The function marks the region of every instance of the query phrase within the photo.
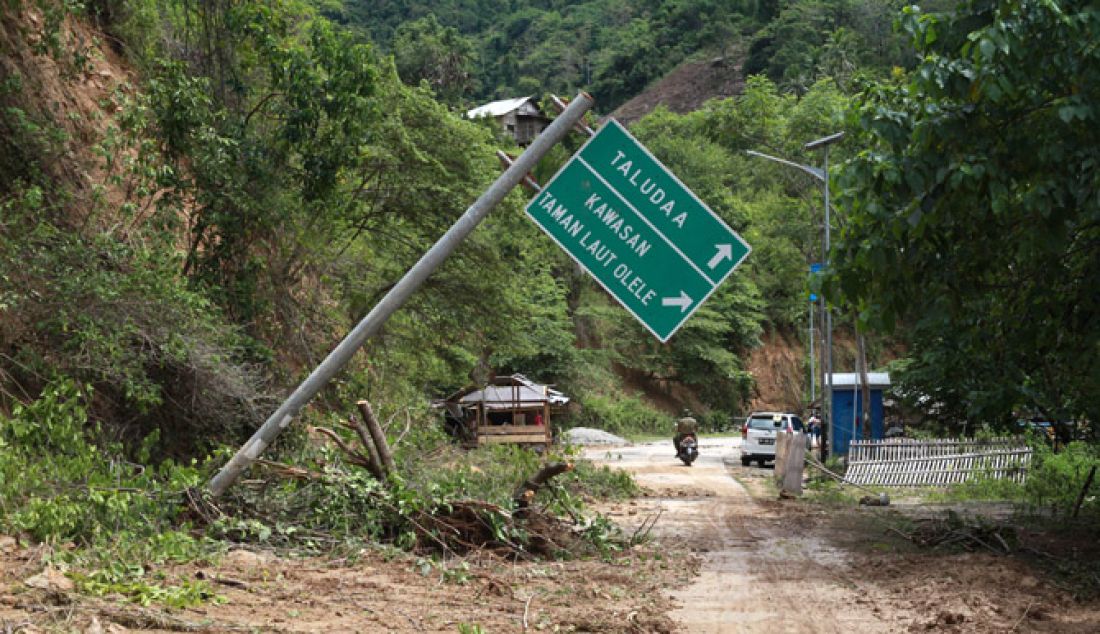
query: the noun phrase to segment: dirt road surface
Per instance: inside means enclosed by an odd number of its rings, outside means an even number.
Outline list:
[[[453,634],[458,631],[641,634],[768,632],[947,632],[958,633],[1031,632],[1100,633],[1100,604],[1086,584],[1099,582],[1100,543],[1093,528],[1073,533],[1058,525],[1030,529],[1026,523],[1006,530],[1013,554],[996,554],[984,548],[921,548],[903,537],[915,524],[892,508],[860,508],[847,498],[832,501],[778,500],[768,483],[773,470],[740,465],[736,439],[702,439],[700,461],[686,468],[673,457],[670,442],[588,450],[592,460],[632,472],[647,492],[639,498],[599,506],[630,535],[648,532],[652,538],[608,557],[516,561],[487,552],[443,559],[385,549],[309,557],[244,543],[209,561],[147,565],[147,579],[174,585],[202,580],[217,598],[183,609],[143,606],[116,594],[97,597],[77,592],[61,570],[51,570],[61,548],[0,535],[0,633],[93,632],[380,632]],[[941,513],[923,503],[908,512]],[[1056,574],[1061,569],[1076,573],[1073,577]]]
[[[669,441],[587,453],[591,459],[634,472],[639,484],[653,491],[649,513],[661,512],[653,533],[665,543],[685,545],[703,558],[699,576],[694,583],[671,594],[682,606],[669,616],[687,632],[889,632],[889,626],[870,612],[854,609],[861,598],[843,570],[845,553],[794,527],[772,527],[765,520],[769,512],[754,501],[742,484],[731,477],[727,467],[740,466],[738,455],[739,438],[703,439],[699,459],[690,469],[675,460]],[[759,471],[770,476],[770,468]]]
[[[674,459],[670,441],[586,452],[591,460],[630,471],[650,494],[640,501],[608,511],[615,520],[629,528],[660,514],[651,533],[660,542],[693,550],[701,560],[699,574],[691,584],[668,592],[679,606],[669,615],[682,631],[690,633],[749,632],[1002,632],[1013,631],[1100,632],[1100,614],[1095,603],[1082,605],[1071,600],[1068,592],[1039,579],[1024,561],[982,553],[943,553],[917,549],[886,529],[894,509],[829,508],[800,501],[777,501],[766,483],[773,469],[741,466],[738,454],[740,438],[702,439],[699,460],[690,469]]]

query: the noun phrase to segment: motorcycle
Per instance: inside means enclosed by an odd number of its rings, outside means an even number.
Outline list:
[[[680,441],[677,456],[685,465],[690,467],[694,461],[698,456],[698,445],[696,436],[693,434],[686,434]]]

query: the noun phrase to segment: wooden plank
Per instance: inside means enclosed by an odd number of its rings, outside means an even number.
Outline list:
[[[536,434],[544,438],[546,431],[546,427],[541,425],[487,425],[479,428],[479,433],[483,435],[500,435],[523,434]]]
[[[508,443],[521,444],[546,444],[545,436],[541,434],[537,435],[531,434],[517,434],[513,435],[483,435],[479,436],[478,441],[480,445],[493,444],[504,444]]]

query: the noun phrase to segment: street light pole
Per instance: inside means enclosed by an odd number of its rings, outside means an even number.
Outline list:
[[[832,343],[832,319],[831,310],[822,295],[822,300],[825,311],[825,350],[824,375],[822,383],[823,395],[823,413],[828,418],[823,420],[823,440],[821,444],[821,457],[823,462],[828,453],[827,446],[829,441],[835,439],[835,423],[832,411],[833,352]],[[824,185],[824,244],[823,265],[828,272],[831,246],[831,232],[829,172],[829,146],[843,138],[845,132],[839,132],[810,142],[804,145],[804,149],[809,150],[823,148],[823,166],[821,179]],[[829,421],[826,426],[824,420]]]
[[[840,132],[805,143],[804,150],[824,149],[823,168],[816,168],[752,150],[745,151],[748,155],[768,159],[800,170],[812,176],[824,184],[824,225],[823,266],[828,269],[831,240],[831,208],[830,201],[828,153],[830,145],[841,140],[845,132]],[[820,448],[822,462],[826,458],[829,439],[834,437],[834,423],[831,411],[832,387],[832,321],[831,312],[822,295],[820,299],[825,316],[824,321],[824,357],[822,367],[823,378],[822,383],[822,440]]]

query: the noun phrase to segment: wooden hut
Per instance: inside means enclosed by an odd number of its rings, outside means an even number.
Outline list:
[[[449,432],[469,446],[477,446],[499,443],[548,446],[552,443],[552,413],[568,404],[569,398],[559,391],[531,380],[520,374],[496,377],[483,387],[466,388],[435,404],[445,410],[445,424]]]
[[[531,143],[550,123],[550,119],[544,114],[533,96],[524,97],[495,101],[467,111],[467,118],[474,119],[485,117],[493,117],[507,133],[513,137],[518,145],[525,146]]]

